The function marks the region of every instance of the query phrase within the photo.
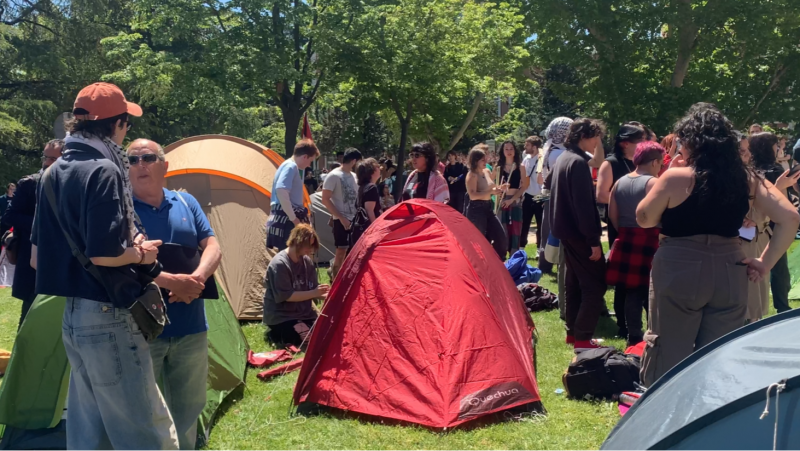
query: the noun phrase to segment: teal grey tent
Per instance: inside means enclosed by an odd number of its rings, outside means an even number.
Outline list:
[[[64,422],[68,420],[68,412],[64,415],[70,369],[61,338],[61,323],[65,302],[64,298],[49,296],[39,296],[27,316],[17,336],[9,365],[0,388],[0,449],[66,449]],[[244,383],[248,345],[233,311],[221,289],[220,300],[207,300],[205,305],[208,324],[209,366],[206,406],[199,420],[199,444],[207,440],[214,417],[220,405],[228,395]]]
[[[793,310],[746,326],[723,337],[696,352],[665,374],[633,406],[608,436],[601,449],[773,449],[774,442],[776,449],[800,449],[800,310]],[[768,402],[770,412],[761,419]],[[778,395],[778,387],[772,384],[784,384]]]

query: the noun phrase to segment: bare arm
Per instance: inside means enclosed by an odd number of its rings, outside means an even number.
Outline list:
[[[755,208],[770,218],[775,224],[773,234],[766,248],[762,254],[761,259],[767,269],[771,269],[792,244],[800,222],[800,216],[791,203],[784,194],[768,181],[757,182],[754,204]]]
[[[29,265],[35,270],[37,269],[37,245],[33,244],[32,245],[31,256]]]
[[[222,255],[218,240],[215,236],[209,236],[200,242],[200,248],[204,250],[198,267],[193,274],[199,277],[204,281],[214,274],[220,263]]]
[[[656,184],[657,178],[654,177],[654,178],[649,179],[646,185],[646,188],[645,193],[648,194]]]
[[[283,211],[285,212],[288,217],[290,221],[295,222],[296,218],[293,207],[291,203],[289,190],[283,189],[277,189],[277,196]]]
[[[616,188],[616,183],[611,191],[610,198],[608,205],[609,211],[609,218],[611,222],[615,229],[619,230],[618,219],[618,210],[617,205],[615,200]]]
[[[593,157],[588,162],[589,166],[596,169],[600,168],[605,161],[605,152],[602,144],[598,144],[597,148],[595,149]]]
[[[596,198],[598,203],[604,204],[608,204],[613,183],[613,172],[610,163],[605,160],[600,167],[598,174],[598,178],[596,190]]]
[[[657,226],[661,221],[661,216],[668,206],[670,200],[669,183],[672,174],[668,170],[662,177],[658,179],[642,201],[638,205],[636,212],[637,223],[644,228],[651,228]]]
[[[334,219],[340,220],[345,219],[342,214],[338,210],[331,200],[332,194],[332,190],[323,189],[322,194],[322,202],[328,210]]]
[[[314,299],[324,297],[324,296],[319,287],[315,289],[308,291],[295,291],[285,302],[302,302]]]
[[[132,248],[126,248],[122,255],[115,257],[94,257],[90,258],[91,262],[96,266],[111,267],[118,267],[127,265],[140,263],[143,254],[136,248],[130,247]]]
[[[364,203],[364,207],[366,210],[371,223],[375,221],[376,220],[375,211],[374,212],[375,208],[377,202],[373,201],[368,201]]]

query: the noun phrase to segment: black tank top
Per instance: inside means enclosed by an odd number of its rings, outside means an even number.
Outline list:
[[[520,169],[518,166],[510,175],[506,172],[504,168],[501,168],[501,180],[505,180],[505,182],[509,184],[510,189],[520,189],[521,179]]]
[[[620,179],[626,175],[632,172],[635,168],[633,161],[625,158],[619,158],[616,154],[612,154],[606,158],[606,161],[609,162],[612,169],[613,176],[613,180],[612,185]]]
[[[711,201],[701,205],[699,196],[694,190],[684,202],[673,208],[667,208],[662,215],[662,234],[671,237],[686,237],[698,235],[714,235],[731,238],[738,237],[740,229],[746,215],[749,211],[749,200],[745,198],[732,204],[722,204]]]

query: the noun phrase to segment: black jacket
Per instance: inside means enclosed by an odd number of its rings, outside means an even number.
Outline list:
[[[34,296],[36,271],[30,266],[31,250],[31,238],[32,227],[36,206],[36,190],[42,172],[23,177],[17,184],[15,195],[12,199],[2,219],[4,225],[14,228],[14,234],[18,239],[18,251],[17,262],[12,289],[12,296],[22,300],[31,300]]]
[[[596,201],[591,170],[588,164],[588,158],[584,152],[579,149],[567,149],[558,159],[551,173],[551,191],[549,207],[551,226],[551,233],[560,240],[582,240],[594,248],[600,246],[602,230],[598,211],[596,207]]]

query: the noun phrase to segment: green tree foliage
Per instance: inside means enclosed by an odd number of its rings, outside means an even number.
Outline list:
[[[478,96],[478,106],[484,93],[502,88],[511,81],[524,51],[521,46],[522,16],[510,5],[456,0],[398,0],[393,2],[377,3],[365,7],[364,13],[354,18],[350,37],[341,43],[341,52],[345,57],[344,64],[355,90],[368,93],[376,109],[393,111],[399,126],[398,161],[402,163],[412,125],[414,133],[436,142],[451,138],[443,130],[449,130],[464,120],[471,109],[470,99]],[[397,196],[403,184],[397,183]]]
[[[537,33],[530,46],[535,62],[531,74],[559,66],[573,67],[579,80],[577,85],[547,84],[559,98],[575,103],[577,112],[605,118],[613,125],[629,120],[638,120],[650,124],[661,134],[667,133],[675,119],[693,103],[699,101],[714,101],[741,127],[753,120],[789,120],[788,116],[796,116],[800,93],[793,88],[800,70],[800,17],[795,0],[662,0],[647,2],[628,0],[543,0],[530,3],[530,25]]]
[[[0,168],[0,177],[15,179],[34,171],[40,166],[39,158],[44,144],[53,138],[53,123],[59,114],[70,110],[76,94],[80,88],[98,79],[110,65],[100,50],[99,40],[127,27],[128,18],[125,3],[117,0],[75,0],[67,2],[54,2],[47,0],[0,0],[0,156],[4,163]]]
[[[150,130],[173,139],[176,133],[191,134],[198,132],[212,133],[227,128],[230,117],[247,108],[273,106],[281,111],[284,134],[282,148],[290,150],[294,147],[302,117],[318,96],[323,82],[337,72],[338,55],[331,51],[333,43],[347,32],[354,8],[345,0],[233,0],[229,1],[181,0],[137,0],[132,3],[135,18],[129,32],[104,40],[111,56],[123,63],[123,68],[107,76],[136,93],[150,114]]]

